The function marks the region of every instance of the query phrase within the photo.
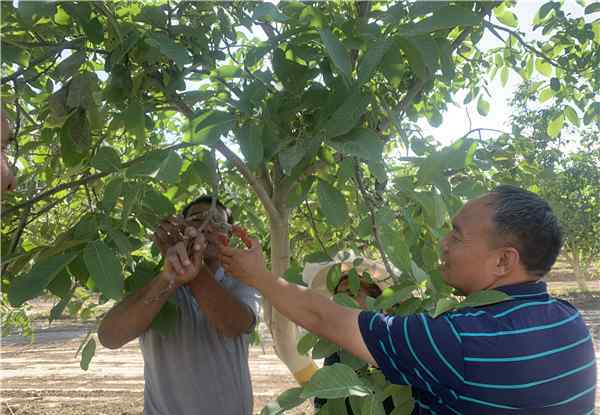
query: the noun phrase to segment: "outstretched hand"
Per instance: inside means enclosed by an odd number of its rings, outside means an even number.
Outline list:
[[[219,245],[219,259],[225,271],[230,275],[251,286],[256,287],[266,278],[273,278],[272,274],[268,271],[259,241],[256,239],[250,239],[251,247],[245,250],[227,247],[222,244]]]

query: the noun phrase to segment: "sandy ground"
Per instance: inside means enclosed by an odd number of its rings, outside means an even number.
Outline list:
[[[29,339],[18,336],[8,336],[2,339],[0,375],[0,413],[10,415],[56,415],[60,414],[87,415],[126,415],[141,414],[143,407],[143,363],[138,344],[134,341],[117,351],[105,349],[99,344],[89,370],[85,372],[79,368],[79,359],[74,356],[80,343],[93,324],[77,322],[72,320],[62,320],[49,325],[43,321],[36,321],[35,343],[30,343]],[[273,353],[269,337],[265,335],[262,346],[253,346],[250,353],[250,363],[254,389],[255,413],[259,413],[263,406],[283,391],[297,385],[286,368]],[[568,299],[580,308],[592,331],[597,351],[600,351],[600,282],[596,281],[591,286],[595,293],[587,295],[567,295]],[[560,282],[551,284],[553,291],[568,292],[575,288],[572,283]],[[295,414],[312,413],[309,403],[288,413]],[[597,391],[597,402],[600,407],[600,391]]]

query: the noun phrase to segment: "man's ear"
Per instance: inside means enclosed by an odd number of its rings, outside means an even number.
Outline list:
[[[520,262],[520,255],[517,249],[510,247],[504,247],[499,250],[495,271],[495,275],[500,277],[506,275],[510,273],[518,267]]]

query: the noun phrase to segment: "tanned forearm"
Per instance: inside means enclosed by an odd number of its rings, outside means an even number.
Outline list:
[[[112,308],[103,319],[98,330],[98,338],[103,346],[112,349],[116,349],[121,347],[128,342],[138,337],[146,331],[150,326],[153,320],[169,297],[175,292],[175,288],[169,289],[169,281],[161,273],[136,292],[123,300]]]
[[[259,284],[258,288],[266,299],[281,313],[297,324],[314,333],[339,345],[364,361],[374,364],[374,360],[363,343],[358,324],[358,316],[361,310],[342,307],[324,296],[318,293],[276,277],[269,272],[258,278]]]
[[[221,335],[228,337],[235,337],[247,332],[254,322],[254,315],[248,306],[242,303],[218,283],[209,269],[205,267],[202,267],[198,276],[188,284],[199,306],[212,324]]]

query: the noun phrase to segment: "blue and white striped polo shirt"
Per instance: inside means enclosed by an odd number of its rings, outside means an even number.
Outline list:
[[[359,325],[365,343],[387,379],[394,383],[412,385],[418,414],[456,415],[461,414],[499,414],[590,415],[594,413],[596,378],[596,361],[591,336],[577,309],[565,301],[548,296],[545,282],[506,286],[497,289],[512,296],[511,300],[491,305],[449,312],[435,319],[425,314],[397,317],[365,311],[360,314]]]

